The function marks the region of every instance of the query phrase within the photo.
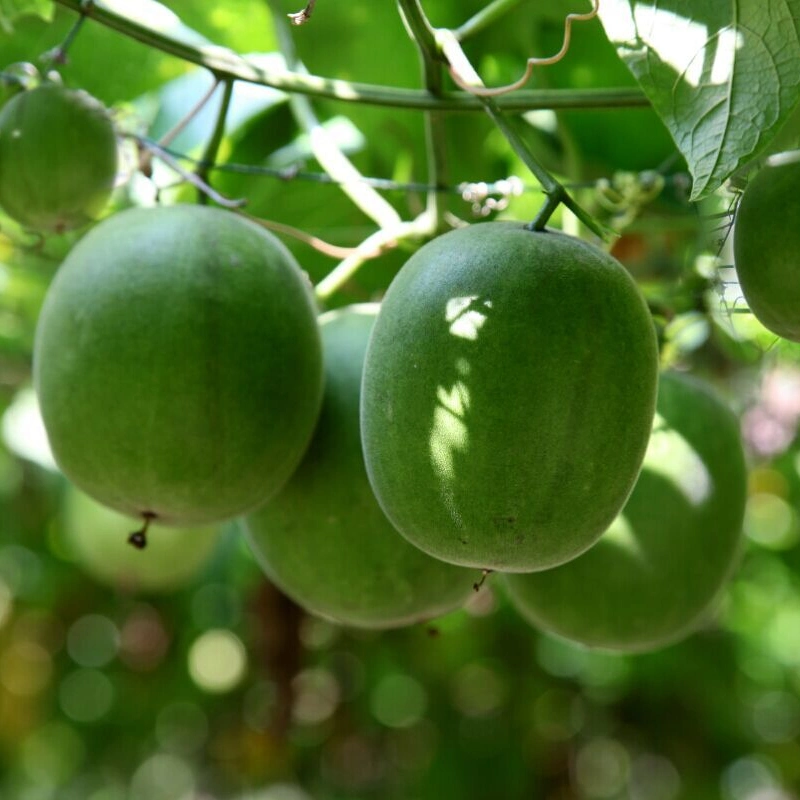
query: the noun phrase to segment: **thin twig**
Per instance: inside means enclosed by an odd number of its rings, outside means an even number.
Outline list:
[[[238,209],[237,213],[264,228],[283,235],[291,237],[308,245],[319,252],[332,258],[343,259],[350,257],[357,252],[357,248],[341,247],[330,243],[287,224],[266,220],[250,215]]]
[[[152,150],[154,155],[187,182],[206,194],[209,198],[222,207],[230,209],[237,209],[246,205],[246,199],[229,199],[217,192],[197,175],[185,169],[174,157],[154,143],[145,141],[138,137],[132,136],[140,146]]]
[[[344,260],[322,280],[316,285],[315,294],[320,301],[325,301],[350,279],[366,261],[377,257],[397,246],[401,241],[417,239],[433,235],[435,231],[435,220],[425,212],[414,220],[409,222],[401,222],[394,226],[381,229],[377,231],[362,242],[353,254]]]
[[[215,92],[221,81],[216,77],[213,83],[207,91],[177,123],[159,139],[159,145],[166,147],[170,145],[175,139],[207,104]]]
[[[220,83],[220,79],[215,79],[211,86],[180,120],[158,140],[158,145],[163,148],[167,148],[205,106],[209,101],[215,92]],[[149,177],[152,172],[151,159],[152,154],[146,149],[140,150],[139,167],[140,171],[145,175]]]

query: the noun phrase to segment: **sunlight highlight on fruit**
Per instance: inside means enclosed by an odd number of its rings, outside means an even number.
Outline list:
[[[701,506],[715,490],[712,477],[707,466],[691,443],[662,416],[656,412],[652,433],[642,468],[664,477],[679,489],[688,502],[695,506]]]

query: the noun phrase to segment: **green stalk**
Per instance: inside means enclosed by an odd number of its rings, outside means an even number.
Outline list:
[[[56,4],[78,12],[107,27],[157,50],[208,69],[222,80],[237,80],[267,86],[288,92],[327,98],[347,102],[412,109],[474,112],[483,110],[482,101],[466,92],[444,92],[438,97],[425,90],[394,88],[327,78],[285,70],[264,70],[231,50],[214,46],[198,46],[157,31],[104,7],[99,1],[82,11],[81,0],[53,0]],[[539,109],[566,109],[644,107],[651,105],[639,88],[612,88],[579,90],[524,90],[496,100],[498,107],[504,111],[522,112]]]
[[[492,24],[498,19],[518,6],[523,0],[495,0],[452,32],[459,42],[463,41],[467,38],[476,34]]]
[[[425,125],[429,188],[427,195],[427,211],[432,217],[434,229],[440,230],[445,227],[444,219],[447,209],[446,197],[441,189],[447,186],[448,180],[446,167],[447,149],[445,120],[443,112],[436,110],[425,111]],[[442,64],[434,32],[418,9],[418,0],[398,0],[398,5],[407,28],[419,51],[426,90],[433,96],[441,96],[443,88]]]
[[[208,176],[211,168],[215,162],[222,139],[224,135],[225,123],[233,91],[233,81],[225,81],[224,90],[215,126],[201,160],[201,164],[196,171],[196,174],[204,184],[210,185]],[[207,203],[208,197],[201,189],[198,193],[198,203],[203,204]]]

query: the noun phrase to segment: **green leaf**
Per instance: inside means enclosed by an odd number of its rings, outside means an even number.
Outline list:
[[[729,175],[764,149],[800,100],[800,0],[694,0],[604,0],[599,11],[606,33],[664,121],[688,163],[693,179],[692,200],[700,199],[717,189]]]
[[[26,15],[34,15],[51,22],[55,6],[50,0],[0,0],[0,29],[9,34],[13,31],[13,24],[16,18]]]

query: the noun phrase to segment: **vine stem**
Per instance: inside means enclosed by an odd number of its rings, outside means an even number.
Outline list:
[[[480,99],[467,92],[444,92],[438,97],[425,90],[386,87],[327,78],[289,70],[266,70],[229,49],[209,44],[197,45],[152,29],[140,22],[106,7],[98,0],[90,7],[82,10],[81,0],[53,0],[56,4],[80,13],[94,21],[157,50],[210,70],[217,77],[224,80],[237,80],[270,87],[291,93],[328,98],[343,102],[425,110],[431,109],[472,112],[484,110]],[[570,89],[525,90],[497,100],[501,110],[520,112],[539,109],[567,109],[645,107],[651,105],[641,89],[634,88],[576,90]]]
[[[479,100],[483,103],[486,111],[515,151],[540,183],[547,196],[547,200],[539,213],[528,227],[532,230],[543,230],[555,209],[562,203],[588,228],[602,239],[606,238],[606,233],[600,224],[571,197],[564,188],[541,164],[498,106],[496,100],[489,96],[480,96]],[[458,73],[465,83],[482,86],[482,81],[470,62],[452,31],[438,28],[435,33],[441,51],[453,70]]]
[[[522,0],[495,0],[452,32],[459,42],[460,42],[478,33],[495,22],[498,19],[521,4]]]
[[[397,211],[374,188],[364,181],[364,177],[339,148],[331,136],[321,125],[308,98],[302,95],[292,95],[289,100],[292,111],[299,125],[308,135],[312,151],[317,161],[355,205],[381,228],[396,226],[401,220]],[[303,66],[297,59],[293,41],[288,25],[277,5],[276,0],[267,0],[272,13],[281,51],[288,65],[302,71]]]
[[[436,229],[441,230],[446,227],[444,222],[447,209],[447,197],[439,190],[448,184],[446,164],[447,154],[445,121],[443,112],[436,110],[425,111],[425,124],[429,190],[427,194],[427,208],[429,213],[433,215]],[[413,6],[416,0],[398,0],[398,6],[409,34],[419,50],[426,90],[435,96],[441,96],[443,87],[442,64],[433,30],[426,23],[425,19],[414,12]]]

